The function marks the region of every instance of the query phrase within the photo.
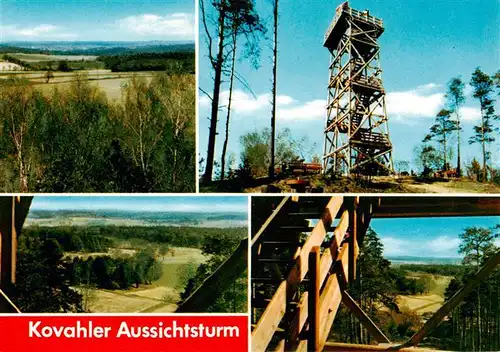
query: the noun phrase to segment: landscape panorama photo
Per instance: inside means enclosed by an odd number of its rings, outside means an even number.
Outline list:
[[[195,192],[195,100],[195,5],[192,0],[164,1],[63,1],[39,2],[2,0],[0,32],[0,192]]]

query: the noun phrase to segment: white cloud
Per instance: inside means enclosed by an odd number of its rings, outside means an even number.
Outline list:
[[[456,238],[445,235],[440,235],[429,241],[419,242],[412,240],[402,239],[391,236],[385,237],[381,237],[381,240],[384,246],[384,256],[402,256],[406,255],[419,256],[452,257],[456,257],[458,254],[458,248],[461,242],[459,238]]]
[[[389,118],[402,123],[413,124],[422,118],[434,118],[441,109],[445,108],[446,102],[445,94],[442,90],[442,85],[433,83],[429,83],[424,85],[418,86],[414,89],[400,92],[388,92],[386,101]],[[465,123],[477,121],[481,117],[479,109],[474,107],[461,107],[459,111],[461,117],[461,121]],[[472,89],[467,83],[464,89],[465,96],[470,96]]]
[[[428,249],[433,253],[444,255],[444,256],[452,254],[456,254],[459,246],[461,242],[459,238],[454,238],[447,236],[439,236],[432,240],[428,242]]]
[[[428,93],[432,91],[435,91],[436,89],[441,87],[441,85],[439,84],[433,83],[429,83],[423,85],[417,86],[416,91],[418,91],[424,93]]]
[[[481,117],[481,113],[479,108],[467,107],[461,107],[459,110],[461,121],[466,122],[473,122],[479,120]]]
[[[27,27],[21,28],[15,25],[4,26],[0,26],[0,37],[21,37],[24,39],[57,39],[74,38],[76,34],[68,33],[64,27],[57,26],[50,24],[42,24],[32,27]]]
[[[326,104],[327,104],[325,100],[313,100],[299,106],[292,107],[288,108],[280,108],[278,111],[278,118],[288,120],[323,120],[326,115]]]
[[[390,118],[393,117],[402,122],[406,119],[411,118],[434,117],[439,111],[445,103],[445,98],[443,93],[430,93],[417,87],[417,89],[399,92],[392,92],[388,93],[386,98],[387,112]]]
[[[251,95],[241,90],[234,90],[232,96],[232,104],[231,109],[236,113],[247,115],[254,113],[258,111],[270,110],[271,106],[271,94],[267,93],[256,96]],[[295,100],[291,97],[284,95],[277,95],[277,103],[278,107],[283,106],[287,106],[295,103]],[[220,106],[227,107],[229,100],[229,91],[223,91],[220,95]],[[206,107],[210,105],[210,101],[206,96],[202,96],[199,100],[200,106]]]
[[[442,85],[434,83],[428,83],[406,91],[389,92],[386,97],[387,113],[391,121],[408,124],[414,124],[423,119],[433,119],[441,109],[445,107],[446,100],[444,92],[440,92]],[[284,120],[320,120],[324,120],[326,113],[326,100],[319,99],[304,102],[300,102],[292,97],[280,94],[277,98],[278,106],[278,118]],[[236,114],[252,114],[266,110],[270,111],[271,97],[269,93],[253,96],[241,90],[235,90],[233,94],[232,109]],[[465,123],[477,121],[480,117],[480,112],[478,108],[470,107],[461,107],[460,111],[461,121]],[[220,105],[226,107],[228,103],[229,91],[222,91]],[[206,107],[210,105],[209,99],[203,95],[200,99],[200,105]],[[379,107],[375,112],[382,113]]]
[[[384,246],[384,255],[387,256],[393,256],[408,255],[408,243],[409,241],[398,239],[394,237],[382,237],[381,240]]]
[[[161,36],[167,39],[174,39],[178,38],[189,39],[194,39],[194,18],[192,15],[185,13],[177,13],[165,16],[161,16],[153,14],[145,14],[134,16],[130,16],[119,20],[118,24],[121,29],[143,36]]]

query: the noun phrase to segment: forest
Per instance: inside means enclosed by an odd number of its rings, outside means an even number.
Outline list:
[[[459,235],[461,242],[459,251],[463,256],[463,265],[431,265],[409,264],[398,266],[391,266],[391,262],[383,257],[383,245],[378,236],[373,230],[369,229],[365,237],[358,260],[359,278],[349,292],[362,308],[391,341],[404,342],[420,329],[425,321],[429,317],[429,313],[421,314],[407,306],[398,305],[397,296],[403,293],[414,295],[427,291],[425,281],[405,283],[401,284],[401,278],[407,278],[408,273],[423,272],[453,277],[445,291],[445,302],[453,296],[481,266],[489,256],[500,249],[494,245],[494,240],[499,237],[499,226],[493,228],[467,227]],[[419,346],[444,350],[465,351],[492,351],[500,349],[500,313],[500,269],[497,268],[487,279],[456,308],[448,316]],[[330,334],[330,339],[343,342],[370,344],[372,339],[365,329],[345,307],[341,306]],[[410,289],[400,290],[405,287]]]
[[[4,192],[193,192],[195,187],[195,75],[158,73],[150,80],[134,76],[122,85],[121,102],[110,101],[101,89],[91,84],[84,74],[78,74],[67,90],[55,89],[48,94],[43,94],[23,78],[9,78],[0,80],[0,189]]]
[[[25,228],[19,242],[17,273],[17,283],[5,290],[23,312],[86,312],[91,290],[101,289],[125,292],[143,285],[150,285],[163,275],[162,259],[176,246],[189,246],[200,249],[209,260],[192,270],[186,267],[187,272],[173,273],[177,275],[190,275],[186,278],[186,286],[180,296],[181,301],[188,297],[217,267],[229,257],[242,239],[247,236],[246,229],[242,228],[231,229],[168,227],[116,227],[112,226],[94,227],[42,227],[32,226]],[[233,287],[216,300],[210,310],[218,312],[245,312],[247,303],[246,292],[246,274],[235,282]],[[129,249],[133,252],[127,255],[105,254],[112,249]]]
[[[148,243],[153,243],[175,247],[183,247],[202,248],[206,240],[212,236],[223,236],[223,230],[218,228],[207,228],[180,226],[114,226],[109,225],[105,226],[92,226],[88,227],[80,226],[62,226],[52,227],[32,226],[26,227],[23,231],[23,235],[29,237],[33,237],[41,236],[48,239],[57,241],[63,251],[68,252],[81,252],[85,253],[102,252],[109,248],[114,248],[125,243],[129,243],[133,247],[140,247],[147,246]],[[235,243],[246,236],[246,229],[242,228],[235,228],[231,230],[231,235],[237,238]]]
[[[103,56],[98,57],[97,60],[104,62],[106,69],[109,69],[113,72],[125,72],[148,71],[165,71],[170,73],[185,74],[194,74],[195,72],[194,52],[169,52],[165,53],[138,53],[125,55]]]

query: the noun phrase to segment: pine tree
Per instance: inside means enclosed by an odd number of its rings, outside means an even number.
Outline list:
[[[482,148],[483,162],[483,181],[487,182],[487,174],[488,162],[490,155],[487,146],[495,140],[494,135],[495,128],[494,130],[491,120],[499,118],[495,115],[494,100],[491,96],[494,89],[494,84],[492,79],[478,67],[474,72],[471,79],[470,84],[473,88],[473,97],[479,100],[481,113],[481,124],[474,126],[474,135],[469,139],[469,144],[480,143]]]
[[[448,90],[447,97],[450,102],[451,112],[455,114],[456,120],[457,142],[457,174],[459,178],[462,174],[461,167],[461,154],[460,150],[461,144],[461,131],[462,129],[460,123],[460,107],[465,101],[465,97],[463,92],[464,88],[464,83],[460,77],[454,77],[448,84]]]
[[[448,145],[450,137],[453,131],[457,130],[457,122],[450,119],[451,114],[451,110],[442,109],[437,115],[434,125],[430,127],[430,133],[424,138],[423,142],[427,142],[435,139],[437,143],[441,145],[443,161],[444,162],[443,167],[444,171],[448,170],[448,163],[447,158],[449,150]]]

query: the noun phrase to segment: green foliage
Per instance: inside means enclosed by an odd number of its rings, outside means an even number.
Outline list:
[[[422,176],[427,177],[431,175],[433,171],[439,169],[443,165],[443,161],[442,156],[432,145],[427,144],[423,144],[418,146],[414,149],[414,153],[416,156],[416,162],[422,170]]]
[[[70,68],[67,60],[63,60],[65,61],[59,61],[57,70],[63,72],[70,72],[71,70],[71,68]]]
[[[473,97],[479,100],[481,113],[481,121],[479,125],[474,126],[474,134],[469,141],[470,144],[478,143],[482,145],[483,163],[483,177],[486,182],[487,176],[487,166],[490,156],[487,146],[495,140],[495,133],[499,130],[493,126],[493,120],[498,120],[498,115],[495,114],[495,101],[491,96],[495,88],[493,79],[485,73],[484,74],[479,67],[473,72],[470,83],[473,89]]]
[[[205,263],[199,265],[194,276],[189,279],[181,296],[181,300],[185,300],[202,284],[204,280],[217,270],[220,265],[229,258],[241,241],[241,237],[239,238],[232,233],[220,233],[222,234],[206,236],[202,250],[204,255],[210,256],[210,259]],[[247,273],[245,272],[226,290],[216,299],[206,312],[247,312]]]
[[[459,248],[459,253],[464,254],[463,263],[467,265],[474,265],[478,267],[483,264],[486,258],[497,250],[494,244],[494,240],[499,237],[499,233],[494,233],[492,229],[487,228],[467,227],[459,236],[462,241],[462,243]]]
[[[24,312],[39,313],[82,312],[82,296],[70,287],[71,274],[69,265],[63,260],[63,250],[56,240],[41,236],[22,236],[19,245],[17,267],[17,281],[10,294],[9,294],[20,310]]]
[[[105,68],[110,69],[114,72],[125,72],[148,71],[165,71],[171,74],[195,74],[195,57],[194,52],[167,52],[165,53],[138,53],[125,55],[103,56],[99,57],[98,60],[104,62]]]
[[[462,303],[453,310],[444,325],[432,335],[447,339],[448,345],[443,347],[459,351],[495,351],[500,349],[500,340],[494,337],[496,332],[500,330],[500,271],[498,267],[486,280],[482,281],[478,288],[465,297]],[[465,285],[489,256],[500,249],[494,245],[494,241],[498,236],[498,224],[494,229],[470,227],[465,229],[460,236],[461,240],[460,251],[464,256],[464,264],[471,264],[467,270],[457,274],[447,287],[445,293],[445,300],[449,300],[459,290]]]
[[[12,80],[0,85],[0,162],[10,170],[9,175],[18,175],[12,178],[0,180],[0,186],[4,191],[65,192],[186,192],[194,191],[195,115],[195,81],[193,76],[157,74],[150,83],[134,78],[123,89],[123,105],[109,102],[102,91],[89,83],[86,76],[80,74],[67,91],[54,90],[52,96],[46,97],[21,80]]]
[[[242,168],[250,172],[255,177],[259,177],[267,175],[270,161],[270,154],[269,145],[271,134],[270,129],[266,128],[265,129],[248,133],[240,137],[240,143],[242,147],[241,158]],[[299,140],[294,139],[289,129],[286,128],[278,132],[275,142],[275,164],[280,165],[284,163],[289,163],[297,160],[301,157],[304,159],[304,147],[307,143],[307,138],[304,137]],[[312,148],[305,154],[311,154]]]
[[[435,275],[450,276],[454,276],[462,274],[464,271],[468,270],[468,266],[461,265],[445,264],[403,264],[398,266],[398,268],[404,271],[411,272],[420,272],[427,273]]]
[[[10,55],[6,54],[3,55],[3,60],[19,65],[25,68],[26,69],[32,69],[32,66],[28,63],[24,61]]]
[[[442,170],[448,170],[448,155],[452,152],[449,148],[449,140],[452,132],[457,130],[459,128],[457,122],[450,119],[451,114],[451,110],[442,109],[437,115],[435,122],[435,124],[431,126],[429,134],[425,136],[423,142],[425,143],[434,140],[441,146],[441,157],[443,161]]]
[[[168,251],[168,246],[175,247],[181,247],[202,248],[207,247],[207,243],[216,243],[218,236],[225,238],[228,229],[191,227],[185,226],[179,227],[157,226],[109,226],[68,226],[46,227],[31,226],[23,229],[23,235],[36,237],[43,236],[49,239],[56,240],[65,252],[104,252],[109,248],[116,247],[119,242],[122,247],[131,248],[144,247],[152,243],[166,247],[163,251]],[[239,241],[247,235],[247,228],[232,228],[230,237],[235,239],[223,241]],[[161,248],[159,254],[163,256]]]
[[[483,174],[481,171],[481,166],[479,162],[474,158],[473,159],[470,164],[467,168],[468,177],[472,179],[473,180],[482,182],[483,178]]]

